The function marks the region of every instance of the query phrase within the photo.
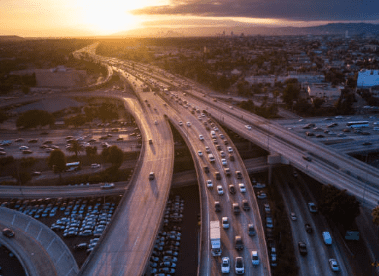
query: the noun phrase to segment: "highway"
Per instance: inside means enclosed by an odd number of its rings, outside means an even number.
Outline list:
[[[166,204],[171,183],[173,167],[173,138],[167,122],[163,116],[156,116],[135,101],[125,98],[127,109],[137,113],[135,117],[144,138],[141,154],[141,165],[136,169],[134,174],[135,178],[131,180],[130,189],[125,195],[118,208],[113,221],[99,246],[89,258],[81,270],[79,275],[142,275],[148,258],[148,254],[151,250],[163,216],[163,211]],[[155,172],[155,180],[149,180],[149,172]],[[153,139],[153,144],[148,144],[148,139]]]
[[[219,102],[215,103],[214,100],[204,95],[208,95],[211,91],[200,86],[193,82],[186,79],[185,80],[167,73],[162,73],[161,69],[152,69],[146,65],[139,65],[134,67],[144,73],[150,78],[154,78],[168,85],[180,86],[190,84],[190,90],[185,90],[188,96],[194,95],[200,106],[208,111],[215,118],[240,135],[265,149],[282,156],[282,162],[290,164],[325,184],[331,184],[342,189],[346,189],[360,200],[364,189],[369,189],[369,198],[363,202],[368,206],[375,207],[379,199],[378,185],[379,181],[379,170],[368,165],[356,159],[301,137],[276,123],[265,119],[237,108],[230,109],[229,105]],[[301,157],[305,155],[311,155],[313,162],[305,162]],[[248,133],[244,127],[247,124],[253,127]],[[127,62],[121,63],[126,67]]]

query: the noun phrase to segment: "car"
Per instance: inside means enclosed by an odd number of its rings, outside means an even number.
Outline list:
[[[250,125],[245,125],[245,128],[249,130],[251,130],[252,129]]]
[[[25,154],[31,154],[34,153],[30,150],[22,150],[22,153]]]
[[[309,162],[313,160],[308,156],[303,155],[302,158],[307,161]]]
[[[221,212],[221,205],[219,201],[215,201],[214,206],[215,204],[215,212]]]
[[[300,241],[299,243],[298,241],[298,246],[300,254],[304,256],[307,255],[307,248],[305,243]]]
[[[250,223],[249,225],[248,223],[248,235],[251,236],[255,236],[256,232],[254,225],[255,224]]]
[[[31,139],[27,142],[30,143],[37,143],[38,141],[38,139]]]
[[[365,142],[364,142],[361,144],[366,146],[367,145],[372,145],[372,143],[367,141]]]
[[[200,157],[204,156],[203,155],[202,151],[198,151],[198,156]]]
[[[211,151],[209,147],[207,145],[205,148],[206,153],[209,153],[207,154],[211,153]]]
[[[199,135],[199,139],[200,141],[204,141],[204,136],[203,135]]]
[[[206,181],[207,187],[208,188],[213,188],[213,184],[212,180],[208,180]]]
[[[250,207],[248,201],[245,199],[243,199],[242,202],[243,210],[248,211],[250,210]]]
[[[222,165],[225,167],[227,166],[227,160],[223,158],[221,160]]]
[[[23,142],[25,140],[22,138],[19,138],[15,139],[15,142]]]
[[[101,166],[101,165],[97,163],[93,163],[92,165],[91,163],[91,168],[94,169],[100,168]]]
[[[215,177],[217,180],[221,180],[221,176],[220,172],[216,171],[215,173]]]
[[[4,151],[0,151],[0,155],[6,155],[6,152]]]
[[[155,176],[154,172],[150,172],[149,175],[149,180],[154,180],[155,178]]]
[[[232,147],[227,147],[227,149],[229,153],[233,153],[233,151]]]
[[[244,247],[242,237],[240,235],[236,235],[234,239],[235,247],[235,249],[239,251],[239,250],[243,250]]]
[[[9,228],[5,228],[2,230],[2,234],[6,237],[9,238],[13,238],[15,235],[14,231]]]
[[[332,271],[336,271],[335,272],[340,270],[340,268],[338,264],[336,259],[331,258],[330,260],[329,258],[329,265]]]
[[[27,150],[30,148],[27,146],[21,146],[20,145],[19,150],[24,151],[22,150]]]
[[[297,220],[296,214],[293,212],[290,213],[291,220],[295,221],[296,220]]]
[[[244,183],[239,183],[238,185],[241,193],[245,193],[246,192],[246,188]]]
[[[267,216],[266,219],[266,228],[273,228],[273,218],[271,216]]]
[[[33,176],[40,176],[42,173],[39,171],[35,171],[30,174]]]
[[[204,166],[203,168],[205,173],[209,173],[209,167],[208,166]]]
[[[77,251],[84,250],[88,248],[88,244],[86,243],[81,243],[79,244],[78,244],[74,246],[74,250]]]
[[[224,158],[225,156],[226,158],[226,155],[224,151],[220,151],[220,156]]]
[[[258,182],[252,187],[257,188],[264,188],[267,186],[263,183]]]
[[[219,195],[223,195],[224,193],[223,189],[221,185],[217,185],[217,191]]]
[[[236,257],[235,260],[235,273],[238,274],[244,274],[245,270],[244,272],[244,262],[243,257]]]
[[[234,214],[236,215],[240,214],[240,208],[238,203],[233,203],[232,206]]]
[[[178,126],[180,126],[184,125],[183,124],[180,120],[178,124],[180,125]]]
[[[235,172],[237,179],[242,179],[242,173],[240,171],[237,171]]]
[[[162,260],[163,260],[163,262],[169,261],[170,262],[177,262],[178,259],[176,257],[170,256],[164,256]]]
[[[229,221],[228,217],[222,217],[222,226],[224,229],[228,229],[230,225],[229,226]]]
[[[103,188],[101,189],[110,189],[114,188],[114,183],[106,183],[108,182],[105,183],[99,187]]]
[[[187,127],[191,127],[191,124],[192,123],[188,122],[186,123]]]
[[[313,213],[317,213],[318,210],[315,204],[316,203],[310,202],[308,204],[309,211]]]
[[[227,176],[231,176],[231,173],[230,168],[224,168],[225,175]]]
[[[310,224],[306,223],[305,226],[306,232],[308,233],[312,233],[313,230]]]
[[[224,257],[222,258],[221,267],[221,272],[224,273],[229,273],[230,271],[230,261],[229,257]]]
[[[267,214],[271,212],[270,205],[267,203],[265,203],[264,206],[266,214]]]
[[[236,193],[236,192],[235,188],[233,184],[231,184],[228,186],[229,188],[230,195],[231,193],[232,195]]]
[[[251,254],[252,261],[252,265],[255,266],[259,265],[259,261],[258,252],[256,251],[252,251]]]

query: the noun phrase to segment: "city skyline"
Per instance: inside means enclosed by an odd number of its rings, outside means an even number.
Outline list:
[[[200,34],[203,27],[217,27],[226,28],[238,26],[259,27],[304,27],[321,25],[331,23],[361,22],[379,24],[379,15],[376,11],[374,2],[367,0],[358,2],[353,0],[344,1],[340,0],[328,1],[309,1],[289,0],[277,2],[269,1],[254,1],[240,0],[228,1],[224,0],[214,1],[187,0],[183,1],[171,0],[142,0],[137,2],[113,1],[91,1],[85,0],[60,2],[49,0],[40,0],[36,1],[23,0],[19,1],[5,0],[0,2],[0,35],[16,35],[26,37],[61,37],[111,35],[137,29],[152,29],[162,28],[175,30],[183,27],[198,28]]]

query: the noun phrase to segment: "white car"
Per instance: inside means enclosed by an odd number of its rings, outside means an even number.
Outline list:
[[[229,153],[232,153],[233,151],[232,147],[228,147],[227,149]]]
[[[251,254],[252,261],[252,265],[255,266],[259,265],[259,259],[257,251],[252,251]]]
[[[102,166],[100,164],[96,163],[92,164],[91,163],[91,168],[96,169],[96,168],[100,168]]]
[[[223,257],[222,259],[221,268],[221,272],[224,273],[230,273],[230,261],[229,257]]]
[[[224,159],[221,159],[221,161],[222,165],[226,167],[227,166],[227,162],[226,159],[222,158]]]
[[[223,189],[221,185],[218,185],[217,187],[217,191],[219,195],[223,195],[224,193]]]
[[[204,136],[203,135],[199,135],[199,139],[200,141],[204,141]]]
[[[198,154],[201,158],[203,155],[202,151],[198,151]]]
[[[245,129],[246,128],[249,130],[251,130],[251,126],[249,125],[245,125]]]
[[[27,146],[20,146],[19,149],[19,150],[23,151],[21,150],[27,150],[30,148]]]
[[[245,183],[239,183],[239,188],[241,193],[245,193],[246,192],[246,188],[244,184]]]
[[[213,188],[213,184],[212,180],[207,180],[206,183],[207,183],[207,187],[209,188]]]
[[[228,229],[230,225],[229,226],[229,221],[228,217],[222,217],[222,226],[224,229]]]

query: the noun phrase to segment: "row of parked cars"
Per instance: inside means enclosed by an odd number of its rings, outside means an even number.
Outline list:
[[[152,253],[150,257],[149,270],[150,275],[165,276],[174,275],[176,271],[179,252],[180,244],[182,238],[181,229],[181,224],[183,220],[184,200],[177,194],[173,199],[169,199],[166,206],[163,226],[162,230],[158,233]]]

